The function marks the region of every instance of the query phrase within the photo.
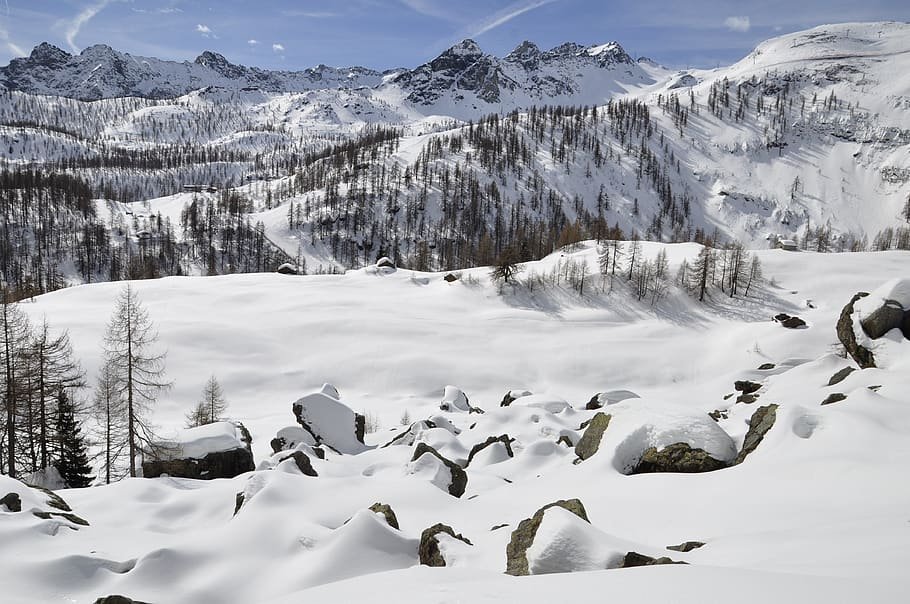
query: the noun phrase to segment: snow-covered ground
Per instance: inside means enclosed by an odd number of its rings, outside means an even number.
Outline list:
[[[883,367],[854,372],[837,386],[826,386],[831,375],[854,362],[836,356],[835,321],[852,295],[909,275],[910,252],[822,254],[758,251],[768,283],[747,300],[730,300],[716,290],[708,304],[699,304],[674,287],[654,308],[592,276],[583,296],[563,286],[505,287],[501,296],[483,268],[462,271],[460,280],[448,284],[440,274],[368,268],[336,276],[241,275],[134,282],[136,290],[158,327],[174,389],[160,399],[153,418],[166,435],[180,428],[210,375],[216,375],[230,404],[228,414],[250,428],[258,470],[235,478],[205,482],[169,478],[124,480],[113,485],[58,492],[89,526],[0,511],[0,582],[3,602],[86,602],[117,592],[146,602],[540,602],[583,597],[649,602],[897,602],[910,589],[910,483],[905,479],[910,450],[910,342],[890,335],[881,342]],[[310,459],[318,477],[304,476],[291,461],[272,456],[269,442],[281,428],[296,425],[291,403],[321,390],[324,382],[336,386],[340,402],[370,418],[363,451]],[[46,315],[52,326],[69,329],[76,352],[91,376],[99,367],[101,339],[121,284],[85,285],[45,295],[21,306],[33,317]],[[703,474],[625,474],[645,448],[686,441],[726,461],[741,447],[753,412],[770,403],[778,404],[775,425],[742,464]],[[507,543],[520,521],[547,503],[572,497],[583,501],[591,526],[559,510],[548,512],[528,557],[533,571],[573,569],[579,572],[522,577],[505,576]],[[445,491],[449,470],[426,455],[412,463],[412,445],[381,446],[403,433],[403,415],[413,422],[431,418],[437,427],[414,426],[413,437],[465,466],[472,447],[490,437],[508,433],[514,458],[499,443],[478,452],[467,466],[467,487],[461,498]],[[604,407],[613,417],[596,454],[581,463],[559,437],[578,443],[581,424],[595,415],[584,407],[593,394],[624,389],[639,395]],[[444,540],[447,568],[418,567],[417,546],[422,530],[438,522],[450,525],[474,544]],[[596,249],[589,243],[526,265],[521,277],[546,273],[569,258],[596,266]],[[686,561],[690,565],[600,570],[628,551]],[[699,246],[644,244],[646,258],[667,248],[673,274],[683,258],[694,259]],[[25,510],[46,508],[41,496],[1,477],[0,495],[19,489]],[[733,381],[747,379],[763,384],[754,404],[735,403]],[[461,401],[451,384],[485,414],[440,409],[440,401]],[[787,330],[770,318],[779,311],[799,315],[809,326]],[[393,506],[400,531],[366,508],[379,501]],[[666,546],[696,540],[707,545],[687,553],[665,550]],[[535,394],[500,408],[504,393],[524,390]],[[819,405],[833,391],[848,397],[834,405]],[[706,414],[715,410],[727,412],[716,425]],[[309,401],[336,398],[327,388]],[[238,492],[246,497],[234,517]]]

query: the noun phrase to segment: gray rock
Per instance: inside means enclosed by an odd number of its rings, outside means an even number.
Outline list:
[[[629,568],[647,566],[670,564],[688,564],[685,562],[675,561],[667,557],[660,557],[656,558],[635,552],[628,552],[625,556],[621,565],[620,568]]]
[[[674,473],[700,473],[713,471],[725,468],[729,464],[711,457],[704,449],[692,448],[688,443],[676,443],[659,450],[655,447],[650,447],[644,451],[641,458],[630,474],[657,473],[669,472]]]
[[[581,501],[576,499],[560,500],[546,505],[541,508],[530,518],[522,520],[516,529],[512,532],[510,541],[506,548],[507,564],[506,573],[515,576],[524,576],[529,575],[529,565],[526,554],[527,550],[533,543],[538,529],[543,519],[546,510],[556,506],[561,507],[575,514],[587,522],[590,522],[587,516],[586,511]]]
[[[94,604],[147,604],[147,603],[139,601],[134,600],[130,598],[120,595],[113,595],[109,596],[103,597],[95,600]]]
[[[467,484],[468,478],[466,472],[458,465],[444,457],[432,447],[420,441],[417,446],[411,460],[412,462],[417,460],[426,453],[434,456],[438,459],[450,470],[451,476],[451,481],[448,487],[448,492],[455,497],[460,497],[464,494]]]
[[[557,444],[564,444],[567,448],[572,448],[575,446],[569,436],[562,434],[557,441]]]
[[[612,416],[599,411],[589,422],[581,438],[575,447],[575,451],[578,458],[582,460],[588,459],[598,451],[603,435],[608,427]]]
[[[880,338],[893,329],[901,329],[904,322],[905,310],[899,302],[892,300],[885,300],[883,304],[865,317],[860,321],[861,327],[866,334],[873,339]]]
[[[435,567],[446,567],[446,561],[439,548],[438,534],[444,533],[469,545],[473,545],[470,540],[460,534],[456,534],[453,528],[440,522],[422,531],[418,552],[420,564]]]
[[[443,278],[445,281],[451,283],[458,280],[460,278],[457,274],[451,273],[447,273]]]
[[[382,514],[384,517],[388,525],[396,529],[400,529],[397,517],[392,508],[387,504],[377,502],[370,506],[369,510],[375,513]]]
[[[827,405],[839,402],[844,400],[848,397],[845,394],[837,392],[828,395],[821,403],[821,405]]]
[[[666,549],[673,551],[684,552],[682,553],[688,552],[702,547],[706,544],[704,542],[696,541],[687,541],[677,545],[667,546]]]
[[[483,442],[473,446],[469,454],[466,466],[469,466],[475,455],[487,447],[499,442],[504,445],[507,453],[510,458],[514,456],[511,446],[512,439],[506,434],[503,434],[499,436],[491,436]]]
[[[754,394],[742,394],[738,396],[735,403],[751,404],[755,403],[758,399],[760,395],[752,393]]]
[[[242,507],[245,501],[245,496],[243,491],[236,493],[235,500],[235,506],[233,516],[237,515]]]
[[[778,405],[774,404],[770,404],[757,409],[750,419],[749,428],[745,437],[742,449],[734,461],[734,465],[742,463],[746,457],[756,449],[767,433],[773,426],[776,420],[776,412]]]
[[[854,304],[860,299],[869,295],[867,292],[858,292],[842,310],[836,325],[836,332],[839,339],[846,351],[856,362],[861,369],[876,367],[873,353],[866,348],[858,344],[855,335],[852,317],[854,310]]]
[[[735,390],[743,393],[744,394],[750,394],[755,392],[761,388],[761,384],[756,382],[745,380],[739,380],[734,382],[734,386]]]
[[[760,370],[771,370],[775,368],[777,366],[773,363],[764,363],[757,368]]]
[[[841,382],[852,373],[857,369],[850,367],[845,367],[834,374],[829,380],[827,385],[830,386],[835,385]]]
[[[89,526],[88,522],[82,518],[70,512],[59,512],[37,511],[32,511],[33,515],[44,520],[49,520],[55,517],[60,517],[74,524],[82,526]]]
[[[294,451],[293,453],[280,459],[279,463],[289,459],[293,459],[296,465],[303,475],[314,477],[318,476],[318,472],[313,468],[309,458],[303,451]]]
[[[5,506],[9,512],[21,512],[21,498],[17,493],[11,492],[0,498],[0,506]]]
[[[783,327],[791,329],[798,329],[806,326],[805,321],[798,317],[789,315],[785,313],[780,313],[774,317],[774,320],[780,323]]]
[[[225,451],[212,452],[200,459],[192,458],[153,460],[144,461],[142,465],[144,478],[152,478],[164,475],[175,477],[206,480],[221,478],[231,478],[255,469],[252,453],[246,447],[239,447]]]

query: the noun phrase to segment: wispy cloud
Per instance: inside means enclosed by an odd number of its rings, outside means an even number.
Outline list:
[[[26,51],[16,44],[11,39],[7,30],[3,24],[0,24],[0,43],[4,44],[13,55],[18,56],[24,56],[28,54]]]
[[[523,0],[511,4],[503,9],[492,14],[474,23],[468,27],[467,32],[468,37],[477,37],[502,25],[521,15],[559,0]]]
[[[119,0],[101,0],[86,7],[73,18],[72,20],[65,22],[65,38],[70,47],[73,52],[79,52],[80,48],[75,44],[75,39],[83,27],[110,4]]]
[[[212,31],[207,25],[203,24],[197,24],[196,27],[196,32],[200,33],[206,36],[211,35]]]
[[[281,14],[288,17],[299,17],[317,19],[341,17],[342,13],[337,12],[321,11],[290,10],[289,10],[284,10]]]
[[[251,46],[255,46],[259,44],[259,41],[255,39],[249,39],[247,42],[247,44]]]
[[[400,2],[415,12],[422,15],[449,20],[454,20],[456,16],[447,8],[451,5],[433,0],[402,0]]]
[[[277,53],[283,52],[285,51],[285,47],[280,43],[273,43],[272,46],[272,50]]]
[[[749,16],[730,16],[725,19],[724,24],[725,27],[732,31],[745,33],[749,31],[751,27],[751,24]]]

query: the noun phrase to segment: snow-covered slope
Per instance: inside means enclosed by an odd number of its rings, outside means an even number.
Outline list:
[[[464,272],[451,284],[441,274],[372,268],[335,276],[240,275],[208,278],[174,278],[133,283],[160,331],[174,388],[155,407],[154,418],[164,432],[178,428],[209,375],[217,374],[229,403],[229,414],[249,427],[259,470],[232,479],[203,482],[169,478],[125,480],[113,485],[59,492],[88,527],[57,518],[41,520],[27,511],[46,507],[41,495],[2,477],[0,493],[19,492],[26,512],[0,511],[0,574],[5,602],[67,600],[82,604],[115,592],[148,602],[452,602],[546,602],[571,594],[609,593],[623,600],[701,602],[901,601],[908,585],[907,481],[902,480],[910,457],[910,341],[891,338],[889,365],[855,372],[837,386],[826,386],[832,374],[853,363],[834,355],[835,320],[851,296],[907,274],[908,252],[837,254],[758,252],[770,282],[747,300],[718,293],[705,305],[674,289],[654,307],[636,300],[622,278],[612,287],[593,278],[582,296],[564,285],[536,283],[531,276],[561,273],[568,260],[595,264],[597,251],[591,242],[527,265],[521,277],[535,283],[497,291],[483,268]],[[372,418],[363,451],[318,459],[304,442],[317,476],[303,476],[286,453],[273,456],[268,442],[281,428],[294,425],[291,403],[318,391]],[[755,409],[777,403],[776,423],[742,464],[703,474],[628,475],[624,463],[633,449],[683,438],[726,460],[730,446],[741,447]],[[32,316],[69,329],[76,351],[92,375],[99,365],[100,340],[119,285],[95,284],[54,292],[21,306]],[[577,497],[586,505],[590,526],[563,513],[547,514],[529,554],[532,569],[584,569],[599,561],[612,566],[626,550],[688,562],[687,566],[617,569],[523,577],[504,576],[510,533],[545,503]],[[602,409],[614,417],[596,454],[580,463],[562,438],[577,444],[592,394],[624,389],[640,395]],[[403,417],[414,424],[410,434],[466,468],[466,492],[459,498],[446,493],[444,468],[411,461],[416,443],[381,447],[404,432]],[[417,567],[420,532],[441,521],[474,544],[444,539],[445,568]],[[643,258],[667,250],[672,270],[699,252],[697,244],[644,244]],[[459,387],[484,414],[440,408],[448,384]],[[761,384],[757,403],[737,403],[728,396],[743,378]],[[513,457],[497,443],[467,460],[474,445],[501,434],[509,435]],[[784,329],[770,317],[781,311],[802,316],[806,329]],[[392,505],[400,530],[366,509],[377,501]],[[706,545],[687,553],[665,550],[666,546],[697,540]],[[504,392],[518,397],[525,389],[539,396],[500,407]],[[836,390],[847,399],[824,407],[821,401]],[[235,514],[236,493],[243,492],[242,505]],[[705,414],[718,409],[716,425]]]

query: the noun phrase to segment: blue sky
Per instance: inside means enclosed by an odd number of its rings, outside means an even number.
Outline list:
[[[759,41],[779,34],[833,22],[884,20],[910,21],[910,0],[772,0],[761,2],[703,0],[301,0],[0,0],[0,65],[29,52],[34,45],[46,40],[73,53],[98,42],[133,54],[190,61],[205,49],[220,52],[233,62],[271,68],[300,69],[322,63],[336,66],[359,65],[380,69],[421,64],[462,38],[474,38],[485,50],[502,56],[527,38],[545,49],[567,41],[591,44],[617,40],[634,56],[648,56],[671,67],[708,66],[730,63],[746,55]]]

